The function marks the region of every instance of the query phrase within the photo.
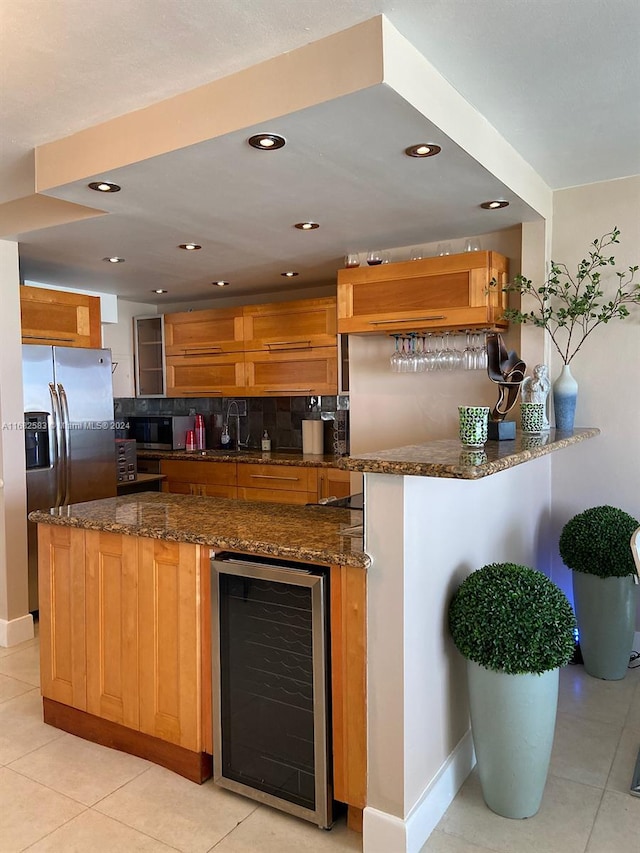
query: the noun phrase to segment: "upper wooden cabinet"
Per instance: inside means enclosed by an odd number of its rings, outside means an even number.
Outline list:
[[[215,355],[220,353],[237,352],[244,350],[243,323],[243,307],[172,313],[164,315],[165,343],[166,356],[198,357]]]
[[[334,297],[169,314],[164,316],[167,396],[267,396],[271,394],[302,395],[337,393],[337,360],[336,301]]]
[[[336,300],[332,297],[298,300],[289,302],[244,306],[244,351],[289,352],[301,352],[316,347],[336,347]]]
[[[101,328],[100,298],[73,292],[66,292],[28,286],[21,286],[20,291],[22,342],[26,344],[35,344],[77,347],[102,347]]]
[[[338,332],[343,333],[400,333],[425,329],[447,329],[506,328],[507,324],[501,319],[506,303],[506,295],[501,289],[508,281],[508,260],[496,252],[481,251],[368,267],[342,269],[338,271]],[[495,278],[499,286],[490,288],[489,283]]]

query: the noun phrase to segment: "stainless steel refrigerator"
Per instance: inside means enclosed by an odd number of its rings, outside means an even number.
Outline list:
[[[28,511],[51,508],[116,495],[115,435],[110,350],[32,345],[24,345],[22,349],[25,420],[25,444]],[[29,610],[37,610],[37,525],[28,522]]]

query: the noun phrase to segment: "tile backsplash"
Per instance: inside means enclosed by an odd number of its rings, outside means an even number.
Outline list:
[[[234,400],[240,404],[240,411],[246,410],[246,415],[240,417],[240,437],[242,444],[248,440],[250,449],[259,449],[263,433],[267,429],[272,443],[272,450],[302,452],[302,420],[306,418],[318,418],[324,422],[324,450],[326,454],[346,455],[349,451],[349,396],[293,397],[169,398],[114,398],[114,414],[117,421],[126,420],[126,416],[141,415],[186,415],[198,413],[204,414],[207,448],[216,450],[220,445],[220,436],[230,402]],[[228,423],[234,440],[235,418],[231,418]]]

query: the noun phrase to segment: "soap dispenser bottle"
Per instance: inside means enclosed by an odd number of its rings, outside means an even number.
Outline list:
[[[231,449],[231,434],[230,436],[228,425],[224,425],[222,431],[220,441],[222,449]]]
[[[262,451],[271,451],[271,440],[269,436],[268,432],[265,428],[262,438],[261,443],[261,447]]]

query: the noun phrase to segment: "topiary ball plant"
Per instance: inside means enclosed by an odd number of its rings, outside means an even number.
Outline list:
[[[559,542],[559,551],[565,565],[572,570],[595,575],[602,578],[613,577],[622,577],[635,574],[636,570],[630,543],[632,533],[640,526],[640,522],[624,511],[608,505],[590,508],[575,516],[564,525]]]
[[[497,563],[484,566],[467,577],[455,593],[449,608],[449,626],[455,645],[464,657],[489,669],[513,674],[540,673],[565,665],[572,658],[575,647],[574,631],[576,624],[572,608],[563,592],[544,574],[529,567],[510,563]]]

